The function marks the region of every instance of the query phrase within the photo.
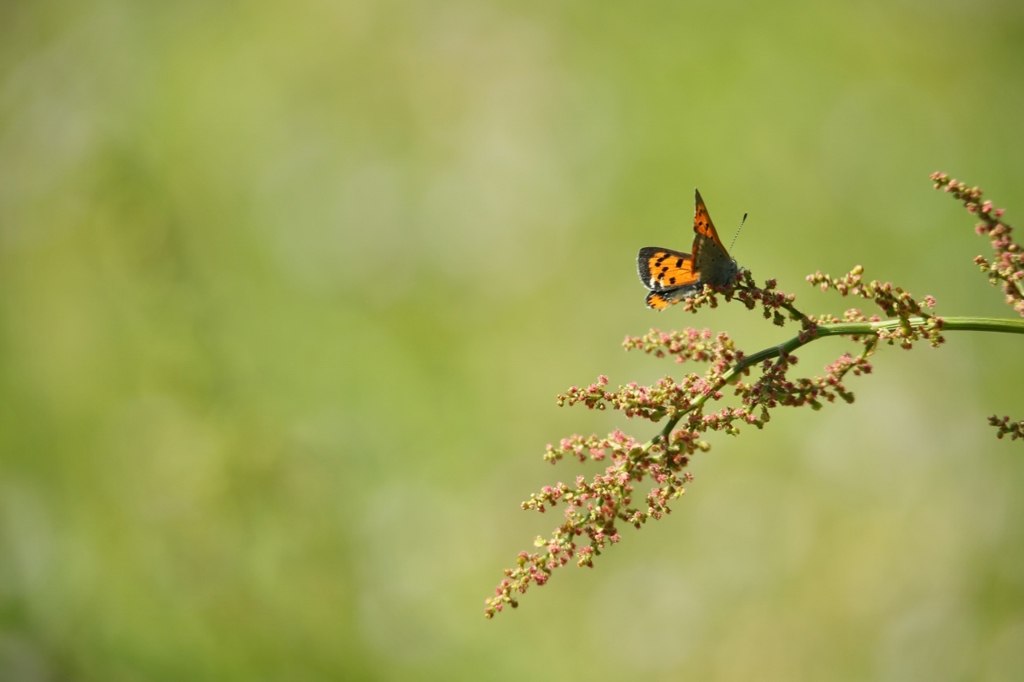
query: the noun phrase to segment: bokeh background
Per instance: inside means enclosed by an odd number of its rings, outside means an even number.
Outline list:
[[[852,381],[856,405],[777,413],[766,431],[712,439],[712,451],[693,462],[696,480],[668,520],[631,532],[591,570],[566,569],[490,623],[482,604],[517,553],[558,521],[517,508],[533,489],[594,469],[541,461],[544,445],[565,435],[623,429],[646,440],[652,425],[555,405],[555,393],[607,373],[613,385],[680,371],[675,365],[620,350],[624,335],[688,325],[728,330],[749,353],[789,336],[733,305],[696,316],[645,310],[633,259],[641,245],[689,247],[695,185],[728,243],[744,211],[751,215],[732,253],[759,278],[775,277],[808,311],[841,313],[851,303],[809,288],[802,277],[819,269],[839,275],[860,262],[871,276],[938,298],[940,314],[1013,315],[970,261],[988,248],[966,213],[927,180],[935,169],[983,186],[1014,222],[1024,215],[1024,6],[1015,2],[486,2],[332,1],[222,3],[41,0],[0,6],[0,680],[511,680],[515,679],[790,680],[1022,679],[1024,668],[1024,449],[993,437],[988,414],[1024,415],[1021,337],[952,333],[944,348],[880,352],[875,375]],[[848,346],[829,339],[800,354],[812,374]]]

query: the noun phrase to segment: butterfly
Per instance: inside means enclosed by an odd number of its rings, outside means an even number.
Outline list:
[[[659,311],[701,292],[705,284],[724,286],[731,283],[739,268],[735,260],[731,258],[720,239],[699,191],[695,190],[694,240],[691,254],[660,247],[643,247],[638,254],[638,273],[642,282],[650,291],[646,298],[646,306]]]

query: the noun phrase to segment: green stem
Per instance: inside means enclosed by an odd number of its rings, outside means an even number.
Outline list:
[[[887,331],[896,329],[907,324],[913,329],[927,324],[927,319],[922,317],[910,317],[905,321],[899,318],[873,322],[845,322],[819,325],[812,331],[807,331],[779,345],[764,349],[752,355],[747,356],[724,374],[714,389],[696,399],[688,409],[671,417],[660,432],[643,446],[643,453],[647,453],[654,444],[668,437],[679,421],[688,413],[703,406],[715,391],[736,380],[750,367],[772,358],[791,353],[797,349],[817,339],[832,336],[874,335],[877,331]],[[983,317],[943,317],[941,331],[979,331],[1024,334],[1024,319],[987,318]],[[873,350],[873,346],[865,352]]]
[[[993,318],[981,317],[942,317],[942,331],[981,331],[1024,334],[1024,319]],[[818,336],[860,334],[883,330],[895,329],[901,325],[902,321],[897,319],[875,322],[839,323],[828,325],[821,325],[820,329],[830,328],[829,332]],[[912,317],[907,319],[912,327],[922,326],[925,322],[925,318],[917,317]]]

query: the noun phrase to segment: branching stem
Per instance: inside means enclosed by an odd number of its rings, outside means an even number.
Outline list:
[[[818,325],[781,344],[767,348],[744,358],[724,374],[712,390],[697,398],[689,408],[672,416],[660,432],[643,446],[643,453],[648,453],[651,447],[663,439],[667,439],[680,420],[688,413],[701,408],[712,395],[744,374],[747,369],[767,360],[791,353],[797,349],[817,339],[832,336],[843,336],[874,335],[878,332],[894,330],[908,324],[912,328],[925,326],[929,321],[923,317],[911,317],[904,320],[899,318],[873,322],[844,322]],[[1024,334],[1024,320],[965,316],[965,317],[942,317],[941,331],[980,331]],[[877,341],[865,347],[862,358],[873,353]],[[796,317],[803,318],[802,314],[788,306],[784,306]]]

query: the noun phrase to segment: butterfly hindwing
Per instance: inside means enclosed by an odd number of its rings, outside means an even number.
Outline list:
[[[638,273],[645,286],[653,291],[663,291],[693,284],[697,281],[698,277],[694,270],[692,255],[660,247],[645,247],[640,250],[638,256]]]
[[[703,283],[696,283],[678,288],[658,291],[650,291],[647,296],[645,301],[648,307],[660,311],[665,309],[671,305],[679,302],[694,295],[703,287]]]
[[[667,297],[662,292],[652,291],[648,293],[646,300],[646,305],[651,308],[657,310],[663,310],[673,304],[675,301]]]

